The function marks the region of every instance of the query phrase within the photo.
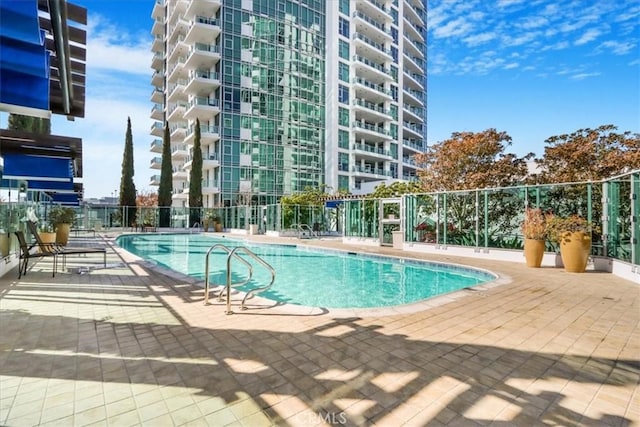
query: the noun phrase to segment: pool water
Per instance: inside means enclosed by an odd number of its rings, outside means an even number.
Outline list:
[[[318,249],[314,249],[292,245],[255,244],[250,242],[228,238],[217,238],[196,234],[139,234],[119,236],[117,243],[127,251],[158,264],[187,275],[204,280],[206,251],[214,244],[221,243],[232,249],[236,246],[245,246],[272,266],[277,274],[273,287],[258,296],[277,301],[315,307],[338,308],[365,308],[395,306],[414,302],[493,280],[497,277],[487,272],[462,266]],[[226,283],[226,252],[214,251],[210,257],[210,285],[222,285]],[[251,282],[236,289],[245,291],[268,284],[271,276],[262,266],[243,255],[253,266],[254,273]],[[237,260],[232,262],[232,280],[235,284],[248,278],[248,267]]]

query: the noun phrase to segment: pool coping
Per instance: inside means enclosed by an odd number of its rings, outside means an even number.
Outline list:
[[[317,307],[308,306],[276,301],[258,296],[254,296],[248,300],[245,311],[240,309],[240,300],[233,299],[231,306],[232,314],[257,314],[257,310],[269,309],[270,313],[283,315],[322,316],[327,315],[335,318],[368,317],[380,317],[421,312],[473,295],[487,291],[496,287],[512,283],[512,278],[506,275],[497,273],[484,268],[466,265],[458,262],[423,260],[416,258],[382,254],[367,251],[360,248],[349,250],[334,248],[327,248],[296,243],[258,242],[233,235],[231,239],[255,243],[259,245],[301,246],[306,249],[331,252],[354,252],[358,254],[375,258],[389,258],[399,260],[408,260],[418,263],[446,265],[451,265],[465,269],[478,271],[494,276],[492,280],[425,299],[405,304],[383,307],[361,308],[339,308]],[[119,246],[116,236],[113,240],[113,247],[119,254],[126,253],[126,261],[130,260],[157,273],[204,290],[205,282],[197,279],[136,255]],[[209,306],[226,306],[226,302],[217,301],[217,296],[209,296]],[[242,298],[247,293],[237,290],[232,290],[232,294]],[[220,291],[223,286],[217,285],[209,289],[211,293]]]

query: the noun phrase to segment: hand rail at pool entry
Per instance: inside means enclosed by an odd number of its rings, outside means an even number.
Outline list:
[[[197,231],[200,231],[201,226],[199,222],[195,222],[190,230],[190,234],[191,234],[193,229],[196,229],[196,225],[197,227]]]
[[[294,224],[294,226],[298,229],[299,233],[298,234],[298,238],[302,238],[301,235],[301,232],[303,236],[306,230],[309,232],[309,237],[312,237],[319,238],[319,235],[311,229],[311,227],[307,224]]]
[[[252,289],[251,291],[247,292],[241,303],[241,310],[247,309],[244,305],[247,298],[256,294],[267,290],[271,288],[275,279],[275,270],[267,263],[253,252],[246,247],[238,246],[233,249],[229,254],[227,258],[227,264],[226,307],[225,314],[229,315],[234,313],[231,309],[230,291],[231,283],[231,259],[235,256],[238,258],[243,259],[235,254],[238,251],[243,251],[269,270],[271,274],[271,280],[268,285],[260,288]]]
[[[232,250],[224,244],[216,244],[209,248],[206,254],[205,261],[205,289],[204,304],[208,306],[209,294],[209,258],[212,251],[219,248],[225,251],[231,256]],[[247,261],[238,255],[235,256],[244,263],[248,267],[249,271],[248,277],[245,281],[232,284],[227,283],[227,287],[232,286],[239,286],[243,285],[247,283],[251,280],[253,272],[253,268],[251,264]],[[218,300],[221,301],[222,299],[223,291],[219,291]]]

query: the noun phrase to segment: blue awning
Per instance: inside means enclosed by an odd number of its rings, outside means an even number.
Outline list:
[[[1,0],[0,5],[0,104],[6,104],[49,111],[49,65],[50,55],[45,46],[45,37],[39,25],[37,0]]]

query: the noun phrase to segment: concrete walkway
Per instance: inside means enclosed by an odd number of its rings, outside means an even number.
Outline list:
[[[203,290],[189,281],[156,272],[121,250],[110,247],[107,269],[100,268],[101,257],[68,258],[68,270],[51,277],[51,262],[43,258],[19,281],[16,268],[0,280],[0,426],[54,425],[67,426],[101,425],[288,426],[338,425],[377,426],[471,425],[524,426],[546,425],[615,426],[640,425],[640,286],[605,273],[570,274],[560,269],[528,269],[524,265],[405,253],[388,249],[374,251],[476,265],[499,273],[503,284],[466,292],[416,311],[383,316],[361,312],[352,317],[328,310],[304,314],[293,306],[249,310],[226,317],[223,306],[213,298],[211,306],[203,306]],[[304,242],[342,248],[336,241]]]

